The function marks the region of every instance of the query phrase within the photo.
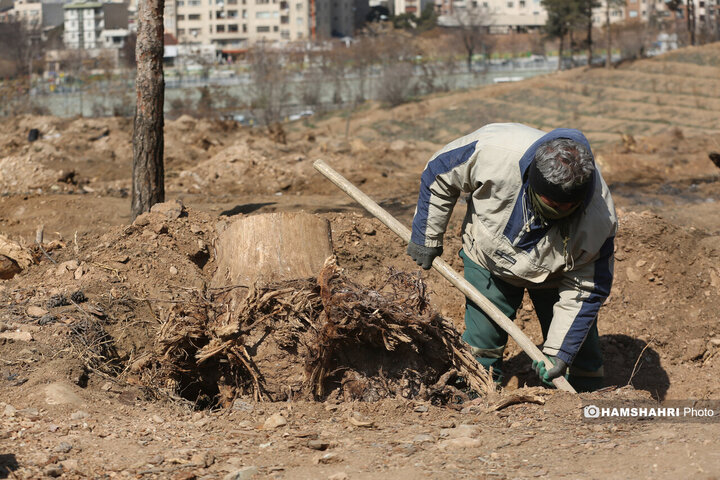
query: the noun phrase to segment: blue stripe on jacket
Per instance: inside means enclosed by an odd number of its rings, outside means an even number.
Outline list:
[[[429,163],[422,175],[417,210],[413,219],[411,241],[419,245],[425,246],[428,216],[431,194],[430,188],[438,176],[446,173],[469,160],[475,151],[477,141],[471,143],[440,154]]]
[[[599,253],[599,258],[595,261],[594,284],[592,293],[583,303],[564,339],[557,356],[570,365],[583,343],[590,329],[596,320],[599,309],[605,300],[609,296],[613,278],[610,268],[610,262],[614,249],[614,237],[609,237],[602,246]]]

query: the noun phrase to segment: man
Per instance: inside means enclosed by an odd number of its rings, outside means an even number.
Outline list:
[[[434,258],[443,252],[443,237],[453,208],[461,192],[469,194],[463,229],[463,247],[459,254],[464,262],[464,277],[512,320],[527,288],[539,319],[544,339],[543,351],[555,365],[533,362],[533,367],[544,383],[551,385],[552,379],[569,372],[568,380],[579,391],[595,390],[602,386],[603,366],[597,327],[597,312],[609,294],[613,276],[613,253],[617,219],[609,190],[595,164],[588,141],[577,129],[557,129],[548,133],[520,124],[490,124],[449,144],[433,156],[423,172],[408,254],[425,269],[429,269]],[[475,304],[467,300],[463,338],[472,348],[478,362],[493,371],[496,382],[502,380],[502,358],[508,335],[491,321]]]

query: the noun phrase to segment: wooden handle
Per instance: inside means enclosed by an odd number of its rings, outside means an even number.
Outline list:
[[[436,257],[431,266],[474,303],[499,326],[512,337],[530,358],[537,361],[544,361],[546,366],[553,365],[527,336],[506,316],[490,301],[485,297],[461,275],[440,258]],[[314,168],[320,172],[338,187],[381,221],[405,242],[410,243],[411,231],[359,189],[321,160],[316,160],[313,164]],[[575,391],[564,376],[553,379],[553,383],[558,389],[574,393]]]

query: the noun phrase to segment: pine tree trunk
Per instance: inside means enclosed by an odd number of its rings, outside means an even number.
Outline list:
[[[593,46],[592,33],[593,26],[592,15],[592,8],[590,7],[589,17],[588,18],[588,22],[587,39],[586,39],[588,51],[587,54],[587,64],[589,68],[592,67]]]
[[[606,37],[607,41],[606,42],[606,68],[611,69],[612,67],[612,56],[611,49],[612,45],[611,40],[611,34],[610,11],[610,1],[606,0],[606,30],[607,28]]]
[[[564,35],[561,35],[559,39],[558,61],[558,71],[561,71],[562,69],[563,50],[564,44]]]
[[[164,87],[163,70],[164,31],[163,20],[164,0],[140,0],[138,6],[138,28],[136,48],[137,71],[136,76],[136,106],[133,136],[133,173],[131,207],[131,217],[133,221],[139,214],[149,211],[152,205],[164,201],[163,124]]]

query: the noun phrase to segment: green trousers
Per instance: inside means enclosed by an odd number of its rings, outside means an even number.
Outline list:
[[[498,326],[476,305],[466,298],[465,327],[463,338],[471,347],[478,362],[488,369],[493,368],[495,382],[501,382],[503,376],[502,357],[509,335]],[[460,255],[464,263],[464,276],[475,288],[503,312],[511,320],[515,320],[516,312],[522,302],[525,288],[511,285],[498,278],[492,276],[490,272],[475,263],[461,250]],[[577,391],[591,391],[602,387],[603,375],[603,364],[596,322],[590,330],[571,367],[568,379]],[[559,299],[559,292],[557,288],[528,289],[529,296],[532,301],[539,320],[544,341],[545,340],[553,317],[553,307]]]

